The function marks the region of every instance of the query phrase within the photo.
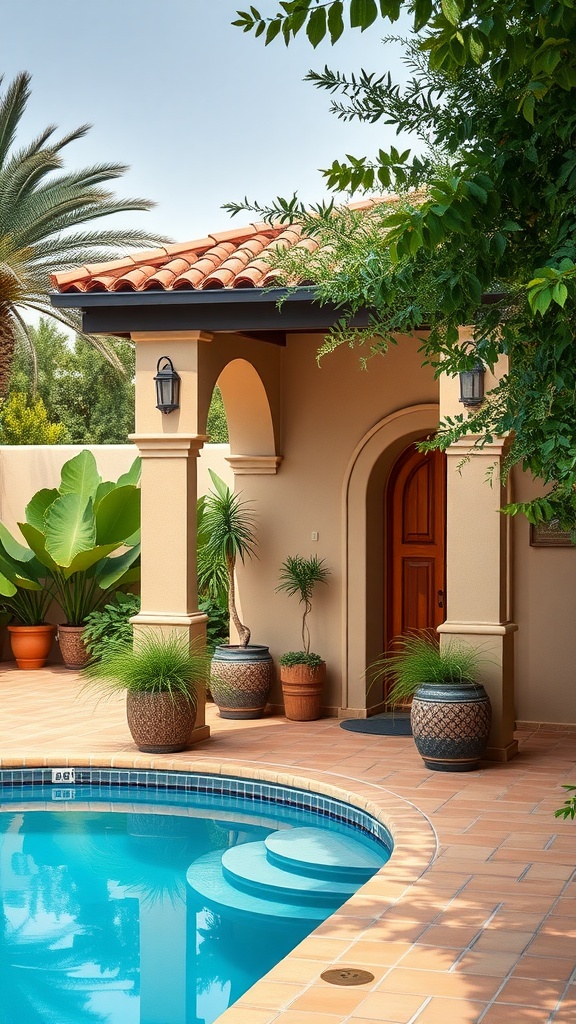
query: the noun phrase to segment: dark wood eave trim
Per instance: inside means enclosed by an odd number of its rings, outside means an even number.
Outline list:
[[[77,292],[51,293],[50,298],[53,306],[63,309],[78,308],[82,311],[83,328],[86,333],[121,334],[140,332],[202,330],[215,333],[230,332],[257,334],[265,341],[283,344],[287,332],[326,331],[341,317],[341,310],[330,304],[320,305],[314,288],[300,287],[292,291],[281,289],[228,289],[161,291]],[[369,311],[358,314],[354,321],[355,326],[368,326]]]

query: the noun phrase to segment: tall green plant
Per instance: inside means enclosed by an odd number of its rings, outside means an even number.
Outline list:
[[[209,492],[203,507],[202,522],[207,537],[205,548],[206,556],[225,566],[228,584],[228,604],[230,616],[237,630],[241,646],[246,647],[250,640],[250,629],[241,622],[237,611],[234,573],[237,557],[243,561],[255,555],[255,517],[250,505],[231,490],[217,474],[210,470],[210,475],[215,489]]]
[[[92,452],[85,450],[62,466],[60,488],[39,490],[25,508],[26,521],[18,525],[32,552],[50,580],[53,593],[70,625],[82,625],[90,612],[104,604],[110,593],[137,581],[139,577],[140,492],[137,486],[140,472],[140,461],[136,460],[129,471],[114,482],[101,480]],[[112,555],[121,547],[126,548],[120,554]]]
[[[301,631],[303,654],[310,656],[310,632],[307,620],[312,608],[312,596],[317,583],[326,583],[332,571],[324,565],[325,559],[319,559],[316,555],[306,558],[297,555],[287,557],[281,567],[279,584],[276,589],[291,596],[298,595],[300,604],[303,606]]]
[[[473,683],[477,681],[480,667],[489,660],[481,651],[458,640],[450,640],[440,648],[434,633],[409,633],[395,639],[393,650],[371,665],[368,672],[372,684],[383,677],[393,681],[387,700],[392,705],[402,703],[412,697],[418,686],[424,683],[450,684]]]
[[[184,696],[192,705],[196,705],[197,695],[196,687],[206,681],[209,664],[205,647],[200,640],[190,644],[188,639],[173,632],[165,635],[147,631],[136,635],[133,642],[120,641],[110,645],[101,659],[86,668],[85,673],[90,680],[113,690],[125,690],[131,693],[166,693],[172,696]]]
[[[53,580],[50,572],[34,555],[30,549],[18,543],[11,535],[4,525],[0,523],[0,608],[4,609],[9,618],[15,617],[20,625],[40,625],[44,623],[45,617],[53,598]]]

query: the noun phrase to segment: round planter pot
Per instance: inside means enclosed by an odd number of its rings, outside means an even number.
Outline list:
[[[63,661],[66,668],[73,669],[80,669],[86,666],[90,660],[90,655],[85,645],[83,638],[84,626],[58,625],[58,640]]]
[[[489,698],[483,686],[471,683],[445,684],[422,683],[415,691],[411,711],[411,723],[415,744],[428,769],[442,771],[468,771],[479,768],[479,761],[487,746],[491,723],[491,706]]]
[[[311,721],[320,718],[321,714],[322,697],[326,675],[326,665],[323,661],[318,667],[311,667],[303,664],[291,666],[281,666],[280,673],[286,718],[292,721]]]
[[[52,642],[56,632],[56,626],[43,624],[34,626],[24,625],[7,625],[10,636],[11,649],[19,669],[38,669],[44,666],[48,658]]]
[[[272,660],[267,645],[249,645],[245,647],[233,645],[221,645],[216,647],[211,663],[210,690],[222,718],[237,720],[255,719],[261,717],[266,706],[271,686],[272,670]]]
[[[196,719],[196,707],[182,694],[171,695],[167,693],[127,693],[126,709],[128,725],[133,739],[139,750],[148,753],[171,753],[184,750],[189,746]]]

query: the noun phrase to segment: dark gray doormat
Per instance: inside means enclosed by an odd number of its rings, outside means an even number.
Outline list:
[[[348,731],[371,734],[397,736],[412,736],[410,714],[394,713],[383,713],[364,719],[345,719],[340,722],[340,726]]]

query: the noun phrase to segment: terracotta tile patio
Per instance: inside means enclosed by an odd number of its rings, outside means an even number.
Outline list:
[[[313,723],[291,723],[278,716],[254,722],[225,722],[208,706],[212,737],[181,756],[140,755],[131,743],[125,722],[123,698],[101,700],[84,690],[80,677],[59,667],[25,673],[3,663],[0,669],[0,767],[61,764],[178,768],[271,779],[344,797],[384,820],[395,838],[395,850],[390,863],[220,1018],[221,1024],[379,1024],[576,1024],[576,824],[553,818],[565,795],[560,785],[576,780],[576,729],[526,727],[517,733],[521,752],[509,765],[486,763],[480,772],[449,775],[425,771],[410,739],[346,733],[331,718]],[[354,988],[333,987],[320,980],[322,970],[332,965],[369,969],[375,980]]]

